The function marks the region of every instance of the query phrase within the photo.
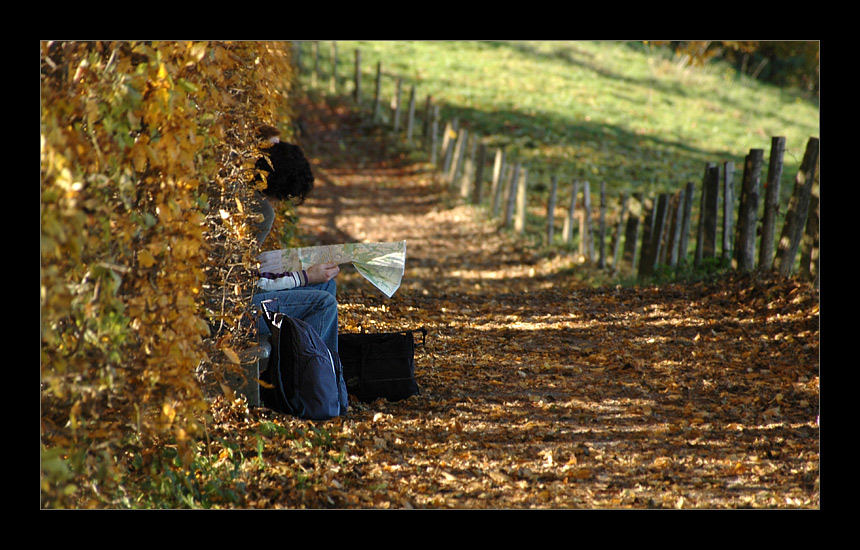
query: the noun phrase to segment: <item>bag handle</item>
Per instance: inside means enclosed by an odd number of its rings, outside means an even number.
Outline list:
[[[422,333],[422,340],[420,343],[422,346],[426,344],[426,339],[428,331],[425,327],[422,327],[418,329],[407,330],[392,332],[389,334],[407,334]],[[364,328],[362,325],[360,328],[360,334],[372,334],[370,333],[366,333]]]
[[[422,334],[422,340],[421,344],[422,346],[426,344],[426,341],[427,331],[425,327],[421,327],[421,328],[409,331],[408,332],[412,333],[421,332]]]

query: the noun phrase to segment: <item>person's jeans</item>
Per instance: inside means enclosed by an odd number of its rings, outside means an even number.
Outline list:
[[[336,296],[336,282],[332,280],[326,283],[285,290],[263,292],[253,296],[253,304],[259,308],[261,302],[269,300],[277,300],[272,304],[267,304],[268,310],[303,320],[316,330],[331,351],[338,352],[338,318]],[[261,314],[258,321],[258,329],[260,335],[270,334],[270,330]]]

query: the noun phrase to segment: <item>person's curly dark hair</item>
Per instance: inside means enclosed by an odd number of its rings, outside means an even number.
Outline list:
[[[263,193],[268,196],[279,199],[293,198],[297,199],[297,204],[301,204],[312,193],[314,182],[314,176],[309,162],[299,146],[282,142],[278,142],[260,150],[265,154],[257,160],[255,167],[262,171],[267,172],[267,186]]]

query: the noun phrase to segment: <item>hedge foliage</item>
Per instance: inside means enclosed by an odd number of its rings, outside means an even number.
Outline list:
[[[41,42],[40,47],[40,197],[41,477],[42,505],[48,507],[78,505],[103,490],[122,486],[124,458],[157,444],[169,443],[190,461],[194,441],[204,436],[207,404],[203,381],[236,364],[246,337],[248,300],[256,255],[249,206],[252,195],[253,162],[257,155],[255,131],[260,124],[280,125],[291,118],[286,106],[293,74],[287,43],[226,42]]]

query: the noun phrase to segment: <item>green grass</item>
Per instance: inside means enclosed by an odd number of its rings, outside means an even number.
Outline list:
[[[363,104],[372,102],[378,60],[383,65],[383,105],[389,104],[394,94],[396,76],[402,77],[405,103],[410,86],[415,86],[420,116],[428,93],[441,105],[443,123],[454,116],[492,145],[506,146],[509,157],[527,165],[536,182],[547,180],[555,173],[561,180],[588,179],[594,188],[603,180],[612,195],[624,190],[651,193],[677,190],[688,181],[700,182],[707,162],[734,161],[738,181],[744,157],[752,147],[763,149],[768,158],[771,136],[785,136],[787,141],[782,189],[789,193],[808,138],[819,135],[818,101],[737,76],[734,69],[720,62],[694,68],[678,60],[671,51],[637,42],[562,42],[338,41],[337,46],[341,89],[351,94],[355,50],[361,50]],[[327,83],[330,73],[330,42],[320,44],[321,83]],[[301,45],[306,75],[311,65],[311,43]]]
[[[690,65],[668,48],[649,46],[641,42],[531,41],[523,42],[447,41],[338,41],[338,95],[353,94],[355,50],[361,51],[362,96],[360,108],[369,114],[374,95],[378,61],[383,67],[382,98],[383,124],[389,124],[397,77],[402,79],[402,99],[405,112],[411,86],[416,89],[416,116],[421,120],[428,95],[441,107],[441,127],[454,118],[489,145],[490,163],[497,147],[505,147],[508,164],[518,162],[528,168],[530,192],[526,237],[532,242],[543,242],[547,193],[552,175],[559,178],[556,240],[560,239],[560,211],[568,206],[574,181],[589,181],[594,209],[598,208],[600,183],[606,183],[608,224],[615,224],[621,192],[643,193],[646,198],[656,198],[657,193],[678,191],[693,181],[696,191],[689,255],[693,255],[701,184],[707,163],[734,162],[735,199],[739,198],[745,156],[752,148],[765,150],[762,182],[766,181],[772,136],[785,136],[786,146],[781,184],[780,214],[784,216],[808,139],[819,136],[819,100],[792,89],[782,89],[742,76],[725,62],[714,61],[703,67]],[[320,43],[318,92],[328,91],[331,72],[331,42]],[[304,83],[311,82],[312,43],[301,43]],[[777,219],[777,237],[784,221]]]

